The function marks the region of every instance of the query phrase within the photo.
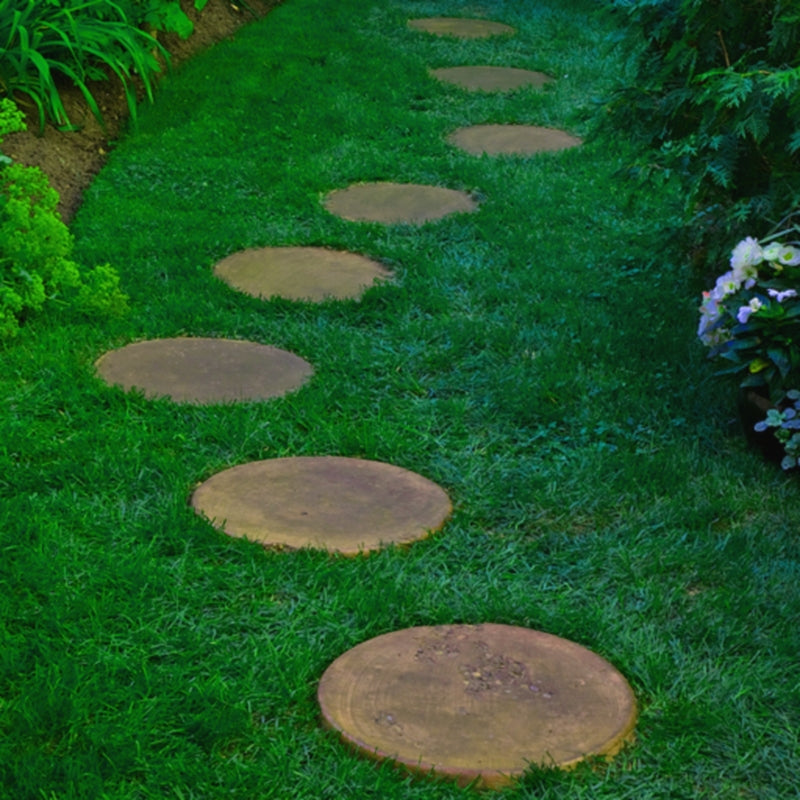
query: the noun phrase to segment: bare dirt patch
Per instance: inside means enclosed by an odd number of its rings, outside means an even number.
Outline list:
[[[102,112],[105,129],[93,116],[80,92],[74,86],[64,86],[62,98],[70,120],[77,130],[59,130],[51,124],[46,125],[44,131],[39,130],[38,114],[22,97],[16,98],[27,115],[27,131],[7,135],[2,144],[2,151],[17,162],[29,166],[38,166],[44,171],[60,196],[59,211],[64,221],[69,222],[81,204],[84,191],[105,162],[128,117],[128,107],[122,87],[117,80],[95,82],[90,86]],[[201,13],[195,10],[193,0],[181,0],[181,5],[193,23],[194,31],[186,41],[173,34],[159,35],[159,40],[170,54],[170,63],[175,66],[208,47],[234,34],[239,27],[265,15],[282,0],[248,0],[246,7],[240,7],[226,0],[210,0]]]

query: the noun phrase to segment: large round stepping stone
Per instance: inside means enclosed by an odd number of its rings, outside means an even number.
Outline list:
[[[580,645],[546,633],[513,626],[486,624],[411,628],[383,635],[356,646],[335,660],[323,674],[317,692],[324,721],[364,755],[380,759],[390,759],[414,772],[451,777],[463,784],[474,782],[496,789],[518,778],[530,764],[569,768],[590,756],[612,757],[632,737],[638,710],[633,693],[623,676],[606,661]]]
[[[214,268],[214,273],[233,288],[253,296],[265,299],[277,296],[294,300],[321,301],[327,299],[344,299],[357,298],[375,282],[391,279],[392,273],[380,264],[364,256],[349,252],[335,251],[319,247],[266,247],[237,252],[218,262]]]
[[[352,556],[393,544],[406,544],[423,538],[441,528],[452,508],[447,494],[438,486],[420,475],[383,462],[333,456],[278,458],[244,464],[216,474],[199,486],[190,498],[192,507],[229,535],[259,542],[267,546],[322,549]]]
[[[504,92],[528,86],[540,88],[549,83],[553,83],[553,78],[543,73],[524,69],[493,66],[462,66],[430,70],[431,74],[438,80],[452,84],[471,91]]]
[[[476,125],[458,129],[448,136],[448,142],[470,153],[477,155],[483,154],[496,155],[508,154],[529,155],[541,152],[561,150],[581,145],[580,139],[560,130],[528,125]]]
[[[312,374],[312,367],[300,357],[275,347],[247,341],[207,338],[180,337],[176,338],[141,341],[104,354],[96,363],[97,372],[107,383],[119,386],[126,390],[139,389],[149,398],[167,397],[176,402],[203,404],[270,399],[299,388]]]
[[[466,192],[436,186],[417,184],[403,184],[388,182],[374,182],[353,185],[344,189],[332,191],[326,198],[324,204],[328,211],[349,221],[369,221],[390,224],[410,223],[417,224],[439,219],[450,214],[472,212],[477,208],[477,202]]]
[[[515,28],[502,23],[481,19],[441,17],[410,19],[407,24],[411,29],[436,35],[470,39],[475,38],[484,38],[499,35],[510,35],[515,33]]]

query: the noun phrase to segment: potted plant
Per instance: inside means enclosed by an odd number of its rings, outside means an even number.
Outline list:
[[[800,233],[800,227],[795,225],[760,241],[749,237],[738,243],[732,253],[729,270],[720,276],[711,290],[703,293],[698,334],[702,342],[710,348],[710,357],[727,364],[717,373],[739,376],[740,406],[748,438],[759,445],[767,456],[779,460],[784,470],[800,466],[800,242],[784,240],[788,236]]]

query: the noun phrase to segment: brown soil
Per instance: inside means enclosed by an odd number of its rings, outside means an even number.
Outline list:
[[[49,124],[40,132],[37,112],[32,108],[27,115],[27,131],[7,135],[2,142],[2,152],[21,164],[41,167],[60,196],[59,211],[64,221],[69,222],[81,204],[83,192],[103,165],[128,116],[128,108],[124,93],[118,81],[110,80],[92,84],[92,93],[101,109],[105,125],[105,131],[92,114],[79,91],[70,85],[63,90],[62,99],[72,124],[80,129],[73,131],[61,131]],[[173,34],[159,35],[159,40],[170,54],[171,65],[175,66],[200,51],[231,35],[242,25],[265,15],[282,0],[247,0],[247,6],[239,7],[226,0],[209,0],[202,12],[195,12],[193,0],[181,0],[181,6],[193,22],[194,31],[186,41]],[[18,97],[19,106],[26,112],[25,97]]]

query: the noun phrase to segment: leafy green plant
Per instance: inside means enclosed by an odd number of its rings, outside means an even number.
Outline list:
[[[9,133],[25,130],[24,115],[19,109],[14,102],[6,98],[0,99],[0,145],[2,142],[2,137]],[[11,163],[11,159],[0,151],[0,168],[5,165]]]
[[[138,24],[142,24],[156,31],[175,33],[186,40],[193,32],[193,24],[177,0],[123,0],[120,4],[129,20]],[[209,0],[194,0],[194,9],[201,12]]]
[[[800,466],[800,390],[790,390],[786,396],[786,404],[781,408],[772,408],[768,410],[765,419],[758,422],[754,425],[754,430],[759,433],[771,432],[775,438],[782,446],[785,454],[781,460],[781,466],[785,471]]]
[[[58,196],[40,169],[11,163],[6,156],[0,163],[0,340],[17,335],[20,323],[29,312],[41,310],[46,301],[60,301],[88,313],[117,314],[126,310],[126,296],[120,291],[117,273],[107,264],[82,273],[80,267],[69,258],[72,248],[72,235],[56,213]],[[25,129],[20,112],[9,99],[0,100],[0,143],[4,134]]]
[[[116,76],[123,86],[132,118],[136,119],[137,86],[141,85],[147,97],[152,100],[153,76],[161,70],[156,52],[166,53],[151,35],[131,24],[120,7],[109,0],[83,0],[79,2],[64,3],[45,0],[0,0],[0,92],[9,95],[17,91],[29,97],[39,111],[40,126],[49,118],[59,125],[67,126],[70,122],[59,92],[59,81],[66,78],[79,88],[93,114],[102,122],[102,114],[89,86],[90,81]]]
[[[690,241],[699,263],[712,263],[747,231],[760,236],[797,204],[800,181],[800,8],[789,0],[745,0],[735,3],[710,0],[606,0],[607,6],[626,16],[630,38],[638,43],[635,80],[615,92],[603,112],[603,127],[614,132],[629,131],[641,149],[633,171],[646,178],[678,176],[685,183]]]

